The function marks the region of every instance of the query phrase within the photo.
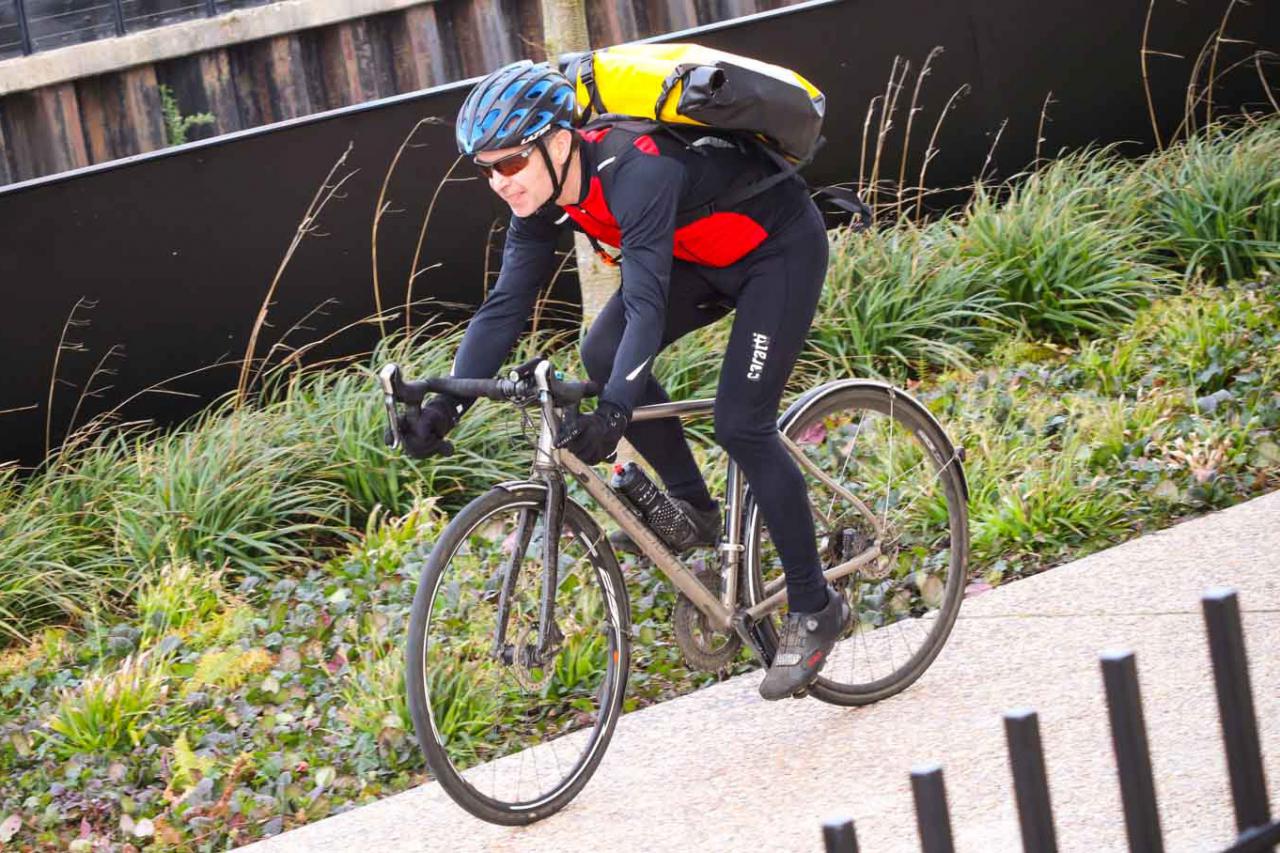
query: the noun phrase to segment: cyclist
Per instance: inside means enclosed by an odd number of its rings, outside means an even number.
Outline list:
[[[538,292],[552,277],[558,233],[567,225],[620,250],[622,283],[588,331],[580,353],[589,377],[603,386],[596,408],[556,438],[558,443],[592,466],[607,459],[624,436],[659,474],[669,494],[691,517],[703,546],[718,543],[722,517],[695,462],[677,418],[630,424],[633,407],[670,400],[651,372],[655,355],[683,335],[736,311],[720,375],[714,415],[715,438],[744,472],[785,568],[789,605],[777,654],[759,690],[770,701],[794,695],[812,682],[850,618],[848,603],[822,577],[803,474],[778,437],[775,420],[785,384],[811,324],[825,275],[829,249],[824,224],[802,181],[790,178],[725,212],[708,204],[730,187],[777,172],[763,152],[711,135],[687,143],[664,132],[644,133],[618,125],[575,130],[575,88],[558,70],[527,60],[507,65],[482,80],[466,98],[456,120],[456,142],[512,211],[499,279],[469,324],[454,360],[453,376],[490,378],[499,370],[525,326]],[[402,417],[406,453],[419,458],[436,453],[471,401],[438,394]],[[637,546],[616,532],[611,539],[625,550]]]

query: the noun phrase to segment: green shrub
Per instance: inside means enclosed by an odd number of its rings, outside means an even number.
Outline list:
[[[1200,277],[1216,281],[1245,280],[1266,271],[1280,271],[1280,117],[1234,130],[1217,125],[1143,162],[1131,181],[1140,198],[1139,209],[1155,247],[1155,257],[1189,281]]]
[[[857,375],[903,375],[927,368],[947,368],[969,364],[976,349],[992,340],[998,305],[991,288],[957,264],[945,222],[920,229],[904,221],[898,228],[870,233],[835,231],[827,280],[803,362],[827,377]]]
[[[154,639],[170,631],[181,632],[200,627],[211,622],[221,608],[226,597],[222,582],[223,570],[213,570],[206,566],[171,562],[163,565],[159,571],[144,578],[136,594],[135,604],[145,639]]]
[[[341,498],[336,488],[317,478],[296,424],[250,410],[214,411],[185,429],[159,438],[149,445],[137,444],[134,463],[138,471],[138,490],[117,496],[112,508],[119,554],[139,567],[154,566],[165,560],[188,561],[199,564],[227,565],[242,573],[263,575],[307,559],[308,545],[320,536],[343,538],[350,535],[340,521]]]
[[[153,652],[146,652],[125,658],[114,670],[89,676],[76,687],[63,690],[48,724],[55,751],[64,757],[80,753],[100,754],[132,749],[140,744],[145,735],[160,719],[157,708],[166,700],[170,657]]]
[[[1120,176],[1122,168],[1099,154],[1065,158],[999,192],[979,187],[964,219],[955,221],[953,232],[959,255],[973,280],[987,282],[999,297],[1001,313],[1026,328],[1032,336],[1067,341],[1103,333],[1128,322],[1147,301],[1167,289],[1170,277],[1164,269],[1140,260],[1146,235],[1137,221],[1116,216],[1103,206],[1107,198],[1103,187],[1107,179]]]

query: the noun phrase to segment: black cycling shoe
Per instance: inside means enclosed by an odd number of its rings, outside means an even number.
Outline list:
[[[683,499],[668,496],[672,502],[682,510],[692,522],[696,534],[694,539],[681,553],[700,547],[715,547],[719,542],[722,526],[721,508],[718,502],[709,510],[699,510]],[[643,557],[641,549],[624,530],[616,530],[607,537],[616,551]]]
[[[770,701],[787,698],[805,690],[817,677],[836,642],[851,623],[851,610],[843,595],[827,585],[828,603],[824,609],[815,613],[790,612],[784,619],[779,647],[759,689],[761,696]]]

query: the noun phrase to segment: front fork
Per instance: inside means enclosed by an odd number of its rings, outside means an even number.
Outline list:
[[[551,363],[542,361],[535,370],[535,378],[540,389],[544,414],[538,449],[535,458],[535,472],[547,485],[545,503],[543,509],[544,522],[542,596],[540,604],[536,645],[526,645],[520,649],[507,642],[507,635],[511,604],[521,568],[537,519],[537,511],[529,507],[522,511],[514,551],[505,562],[498,605],[497,628],[492,654],[505,664],[523,666],[527,668],[542,667],[555,656],[564,638],[555,621],[555,597],[559,582],[559,534],[562,529],[566,498],[566,488],[562,473],[554,463],[552,426],[556,421],[547,386],[546,375]]]

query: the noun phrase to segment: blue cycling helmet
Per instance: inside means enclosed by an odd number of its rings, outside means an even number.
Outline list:
[[[459,152],[464,155],[525,145],[558,128],[572,129],[576,113],[575,89],[566,77],[548,64],[523,60],[508,65],[490,74],[472,89],[459,112],[456,124],[456,139]]]

